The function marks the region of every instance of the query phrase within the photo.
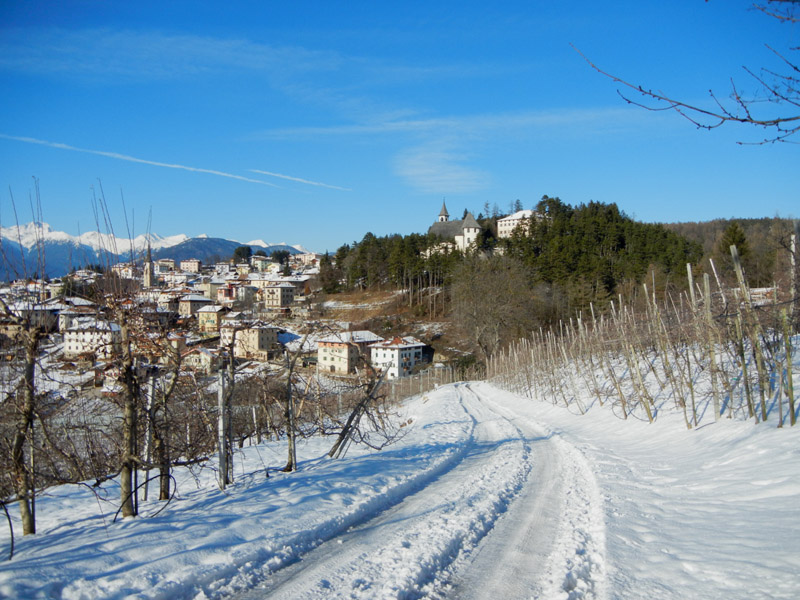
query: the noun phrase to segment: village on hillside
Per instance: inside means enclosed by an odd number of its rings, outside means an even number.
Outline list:
[[[226,364],[229,351],[240,366],[255,363],[284,364],[287,354],[300,353],[304,367],[311,366],[332,376],[353,376],[366,360],[389,379],[406,376],[433,360],[431,347],[409,335],[383,337],[370,331],[352,330],[352,323],[328,322],[320,326],[315,287],[320,255],[310,253],[288,256],[284,264],[256,254],[243,261],[203,265],[200,260],[146,260],[141,264],[121,263],[113,266],[112,287],[127,290],[116,298],[89,299],[80,292],[92,290],[87,296],[95,296],[103,277],[93,270],[78,270],[58,281],[16,281],[2,287],[0,294],[10,313],[0,323],[6,353],[11,352],[21,324],[13,316],[23,316],[42,329],[59,370],[90,381],[101,386],[113,369],[114,360],[121,355],[123,339],[120,326],[109,307],[113,302],[122,302],[122,307],[141,329],[132,336],[132,351],[143,364],[159,365],[178,360],[182,369],[210,375]],[[299,343],[305,332],[313,330],[302,347]]]
[[[349,377],[367,365],[390,380],[407,376],[448,357],[435,357],[431,346],[407,332],[386,335],[353,327],[358,324],[322,318],[326,301],[317,283],[322,254],[277,252],[271,257],[245,246],[229,260],[204,265],[200,259],[175,260],[168,258],[152,259],[148,248],[139,261],[113,263],[107,273],[82,268],[56,280],[17,280],[1,286],[0,293],[4,310],[0,317],[0,333],[5,353],[13,353],[16,339],[24,323],[32,323],[46,335],[51,367],[70,374],[70,380],[90,381],[96,388],[113,379],[115,359],[122,354],[123,335],[112,306],[129,315],[133,328],[131,352],[142,365],[179,364],[181,369],[209,376],[228,364],[227,358],[231,354],[240,369],[254,363],[285,364],[288,355],[299,354],[302,366],[332,376]],[[451,220],[445,202],[429,233],[442,241],[427,252],[467,252],[474,247],[481,228],[470,212],[462,220]],[[497,221],[498,237],[509,237],[516,231],[525,231],[535,211],[521,210]]]

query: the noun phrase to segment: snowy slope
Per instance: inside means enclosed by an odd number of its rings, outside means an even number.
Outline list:
[[[85,485],[54,489],[38,501],[39,534],[18,541],[14,560],[0,563],[0,595],[10,598],[483,598],[800,598],[800,527],[796,518],[800,484],[799,430],[725,420],[689,431],[667,414],[653,424],[620,420],[602,409],[581,417],[549,403],[520,398],[484,383],[450,385],[408,403],[399,418],[412,421],[403,440],[379,453],[353,447],[343,460],[323,458],[331,439],[310,439],[302,446],[300,471],[291,475],[275,472],[285,461],[285,444],[274,442],[237,451],[235,484],[223,493],[217,489],[212,468],[177,472],[179,497],[157,514],[158,502],[144,503],[143,518],[113,522],[118,489],[104,486],[98,499]],[[8,531],[1,532],[0,549],[8,549]]]

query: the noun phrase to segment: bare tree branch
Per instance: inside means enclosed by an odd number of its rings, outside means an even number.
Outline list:
[[[744,66],[744,71],[754,79],[763,95],[750,98],[743,96],[732,79],[730,99],[727,103],[720,100],[712,89],[708,91],[716,109],[706,108],[680,100],[662,91],[655,91],[633,83],[602,69],[573,45],[572,46],[591,68],[645,99],[641,101],[618,89],[618,93],[625,102],[652,111],[674,111],[699,128],[709,130],[715,129],[727,123],[736,123],[750,125],[770,131],[770,136],[755,144],[779,142],[795,142],[789,138],[800,131],[800,112],[794,110],[800,108],[800,80],[794,75],[800,72],[798,64],[770,46],[765,45],[790,70],[789,74],[781,73],[765,68],[760,69],[761,75]],[[795,0],[767,0],[767,3],[755,3],[754,7],[769,16],[790,23],[796,23],[795,10],[800,4]],[[753,113],[752,107],[761,103],[788,108],[788,114],[774,116]],[[767,6],[781,5],[773,10]],[[798,47],[792,47],[791,51],[797,51]],[[656,104],[650,104],[645,101],[650,100]],[[737,142],[744,145],[749,142]]]

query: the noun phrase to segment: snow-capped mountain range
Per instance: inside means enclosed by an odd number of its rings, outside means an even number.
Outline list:
[[[111,234],[106,234],[95,231],[80,234],[76,236],[63,232],[53,230],[48,223],[31,222],[20,226],[0,227],[0,236],[5,241],[15,243],[30,250],[40,241],[44,243],[67,243],[76,246],[87,246],[98,252],[110,252],[116,255],[128,254],[132,249],[139,250],[146,249],[149,240],[151,249],[156,250],[176,245],[190,238],[184,234],[165,237],[154,234],[142,234],[132,239]]]
[[[184,234],[161,236],[157,234],[140,234],[132,239],[111,233],[89,232],[75,235],[53,230],[48,223],[31,222],[23,225],[6,227],[0,227],[0,243],[2,250],[0,261],[0,279],[8,280],[40,274],[39,264],[44,263],[44,274],[50,277],[60,277],[74,268],[80,268],[90,264],[105,264],[129,260],[133,256],[143,256],[149,244],[154,258],[173,258],[177,260],[197,258],[206,262],[212,259],[227,259],[238,246],[245,245],[264,250],[268,255],[277,250],[286,250],[294,254],[308,251],[301,245],[269,244],[260,239],[245,243],[202,235],[192,239]]]

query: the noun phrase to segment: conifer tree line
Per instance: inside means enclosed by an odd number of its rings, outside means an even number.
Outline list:
[[[526,228],[519,228],[511,238],[497,238],[497,220],[503,216],[498,210],[479,214],[477,219],[482,228],[473,253],[486,257],[501,254],[519,263],[524,279],[519,282],[529,293],[546,285],[559,304],[556,314],[569,315],[594,305],[595,309],[607,307],[610,299],[633,292],[645,281],[665,289],[686,290],[685,267],[688,262],[711,274],[713,261],[717,276],[729,285],[736,285],[729,249],[730,245],[737,245],[748,286],[765,287],[780,282],[784,262],[794,224],[788,219],[715,220],[704,223],[663,224],[636,222],[612,203],[593,202],[572,206],[555,197],[544,195],[534,208],[535,216]],[[453,250],[435,251],[442,240],[429,234],[391,235],[379,237],[367,232],[362,240],[343,245],[333,253],[325,253],[321,263],[320,284],[325,293],[370,289],[400,289],[406,292],[409,304],[425,304],[427,287],[442,286],[447,293],[466,254]]]
[[[501,214],[477,217],[482,228],[474,252],[484,256],[501,254],[519,263],[524,279],[517,283],[531,293],[539,286],[548,286],[560,304],[559,309],[567,313],[588,306],[589,301],[604,304],[625,288],[639,283],[654,269],[662,281],[681,286],[681,274],[687,262],[699,262],[703,255],[703,247],[661,225],[640,223],[626,216],[616,205],[592,202],[574,207],[545,195],[535,208],[538,217],[531,219],[527,229],[518,229],[512,238],[497,239],[497,221]],[[434,236],[421,234],[378,236],[368,232],[361,241],[341,246],[333,255],[326,254],[321,265],[321,285],[326,293],[358,289],[402,289],[408,292],[410,304],[426,302],[421,290],[430,286],[444,286],[447,291],[466,256],[456,250],[430,251],[443,241]]]

